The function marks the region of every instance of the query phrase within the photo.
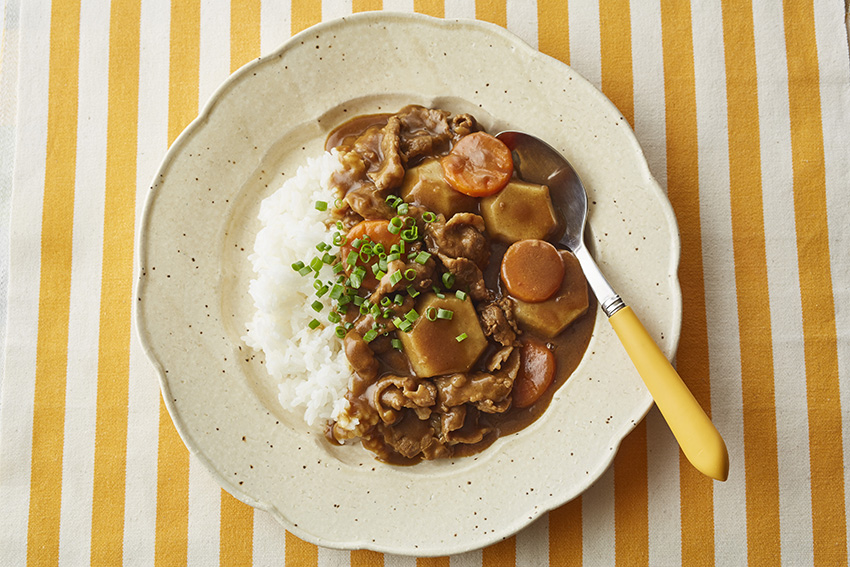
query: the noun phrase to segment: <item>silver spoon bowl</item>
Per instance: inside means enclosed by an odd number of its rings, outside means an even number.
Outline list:
[[[729,461],[725,443],[707,415],[631,309],[624,302],[607,281],[583,242],[588,212],[587,194],[577,172],[559,152],[537,137],[519,131],[506,131],[496,135],[512,152],[515,170],[523,180],[548,186],[553,203],[561,218],[563,233],[559,243],[571,251],[578,259],[589,285],[627,352],[687,458],[701,472],[712,478],[723,481],[728,477]]]

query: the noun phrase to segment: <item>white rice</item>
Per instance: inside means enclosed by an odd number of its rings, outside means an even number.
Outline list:
[[[326,153],[317,159],[310,159],[277,191],[262,202],[259,215],[263,227],[257,235],[253,253],[249,257],[257,276],[250,284],[249,292],[254,301],[256,312],[247,326],[246,345],[264,352],[266,370],[279,384],[279,400],[283,407],[302,414],[308,425],[317,425],[337,416],[348,404],[344,398],[352,373],[340,341],[335,335],[335,326],[326,320],[331,301],[327,294],[318,300],[325,306],[321,313],[316,313],[310,305],[316,300],[312,275],[302,276],[290,266],[297,261],[308,263],[313,257],[321,254],[316,248],[317,243],[324,242],[333,247],[328,254],[336,254],[338,249],[332,245],[332,232],[325,228],[329,213],[315,209],[316,201],[325,201],[331,208],[334,198],[329,183],[330,175],[341,166],[336,154]],[[333,278],[332,269],[325,264],[320,273],[320,279],[327,281]],[[308,325],[315,318],[323,323],[318,329],[311,330]]]

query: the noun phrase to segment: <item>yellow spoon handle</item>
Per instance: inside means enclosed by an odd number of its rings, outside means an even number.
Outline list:
[[[711,421],[675,370],[650,336],[630,307],[626,306],[610,316],[609,321],[621,341],[688,460],[702,473],[717,480],[724,481],[728,478],[729,463],[726,445]]]

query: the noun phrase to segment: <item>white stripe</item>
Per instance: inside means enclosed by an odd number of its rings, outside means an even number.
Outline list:
[[[445,18],[462,19],[475,19],[475,0],[445,0],[444,13]]]
[[[666,113],[664,97],[664,74],[660,1],[655,0],[643,3],[638,9],[631,10],[631,27],[634,97],[634,130],[644,152],[652,174],[666,192],[667,181],[666,138]]]
[[[709,373],[712,378],[711,403],[713,421],[723,436],[728,448],[730,461],[730,482],[714,484],[715,555],[718,564],[737,564],[747,555],[746,516],[744,506],[746,502],[743,443],[743,409],[741,379],[740,346],[731,217],[728,127],[724,41],[721,8],[719,4],[693,5],[693,31],[695,85],[698,149],[701,238],[709,357]],[[698,381],[702,377],[689,377]]]
[[[158,440],[160,392],[156,374],[142,351],[137,334],[133,333],[130,345],[128,404],[124,533],[124,565],[150,565],[154,563],[155,551]],[[170,6],[167,0],[143,0],[141,4],[140,23],[138,138],[136,173],[136,227],[139,227],[143,204],[151,182],[167,147]],[[134,282],[137,281],[139,259],[134,258]],[[135,311],[132,318],[135,330]]]
[[[261,5],[261,52],[264,56],[276,48],[290,37],[291,23],[291,4],[290,0],[283,0],[279,2],[275,1],[264,1]]]
[[[660,2],[646,2],[637,9],[630,10],[634,96],[634,130],[645,154],[651,172],[665,191],[667,175],[666,144],[666,115]],[[646,417],[647,439],[648,540],[647,544],[650,565],[681,563],[681,525],[679,453],[678,445],[658,409],[654,407]]]
[[[352,0],[322,0],[322,21],[327,21],[349,15],[352,13]]]
[[[583,495],[581,500],[582,510],[582,556],[587,565],[615,565],[615,517],[614,494],[614,473],[612,465]]]
[[[601,48],[599,7],[597,2],[587,0],[582,2],[570,2],[568,16],[569,20],[570,66],[578,72],[597,88],[601,90]]]
[[[202,567],[219,564],[220,534],[220,516],[221,489],[201,463],[194,455],[190,455],[189,462],[189,475],[187,565]]]
[[[213,93],[230,74],[230,0],[204,0],[200,5],[199,68],[199,89],[198,100],[199,108],[203,108]]]
[[[549,560],[549,527],[548,514],[544,514],[532,524],[520,532],[516,536],[516,565],[529,565],[540,566],[547,565]]]
[[[384,557],[384,567],[416,567],[417,563],[416,558],[398,555],[385,554]]]
[[[252,561],[254,567],[278,567],[285,556],[285,529],[268,513],[255,508],[253,527],[253,544]]]
[[[770,198],[763,199],[767,271],[773,351],[779,485],[780,542],[783,563],[790,565],[811,565],[814,561],[808,437],[809,430],[807,404],[803,343],[802,312],[795,232],[792,228],[794,216],[793,180],[788,82],[782,5],[754,4],[754,32],[758,85],[762,188]]]
[[[483,554],[481,550],[477,550],[461,554],[450,556],[450,567],[480,567],[483,562]]]
[[[0,511],[0,565],[25,565],[27,546],[22,533],[26,532],[29,508],[34,386],[36,362],[41,245],[42,198],[44,190],[47,128],[50,7],[48,3],[27,3],[21,10],[20,31],[19,69],[27,69],[20,76],[18,99],[27,103],[19,105],[16,140],[17,153],[13,181],[14,190],[11,203],[10,240],[14,245],[10,248],[7,328],[14,331],[7,334],[5,368],[2,390],[3,408],[0,426]]]
[[[506,2],[506,11],[507,29],[518,36],[524,41],[536,49],[538,48],[538,31],[537,8],[537,0],[515,0]]]
[[[317,560],[317,567],[348,567],[350,564],[350,552],[341,550],[318,547]]]
[[[76,170],[70,297],[70,306],[66,384],[59,552],[60,565],[77,565],[88,562],[90,557],[96,415],[98,364],[98,349],[105,187],[107,112],[108,108],[109,0],[83,0],[80,10],[80,46]]]
[[[850,145],[850,70],[847,51],[842,48],[847,42],[850,31],[850,15],[842,22],[841,3],[814,2],[815,27],[817,43],[825,159],[826,194],[831,272],[837,334],[837,351],[842,423],[845,529],[850,530],[847,520],[850,509],[850,412],[850,311],[847,307],[850,303],[850,236],[850,206],[847,195],[850,184],[850,161],[847,156]]]

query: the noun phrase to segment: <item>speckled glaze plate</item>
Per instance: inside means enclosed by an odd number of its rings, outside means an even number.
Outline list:
[[[536,134],[561,151],[577,169],[589,190],[589,236],[599,264],[613,285],[634,308],[668,357],[675,352],[681,320],[681,299],[677,276],[679,240],[672,208],[652,176],[633,133],[616,108],[599,91],[565,65],[534,50],[504,29],[480,22],[440,20],[414,15],[371,13],[324,23],[300,33],[274,52],[247,65],[227,80],[168,152],[147,199],[141,233],[137,312],[140,338],[159,375],[164,400],[183,441],[228,492],[248,504],[268,511],[295,535],[318,545],[424,556],[452,554],[478,548],[505,538],[586,490],[608,467],[621,441],[651,407],[651,399],[600,310],[586,356],[540,419],[519,433],[502,438],[477,456],[400,468],[382,464],[359,446],[333,447],[278,404],[276,387],[264,370],[261,357],[240,340],[254,309],[247,288],[253,275],[248,259],[258,227],[258,205],[310,156],[320,155],[328,131],[356,114],[394,111],[411,102],[474,114],[491,132],[514,128]]]

